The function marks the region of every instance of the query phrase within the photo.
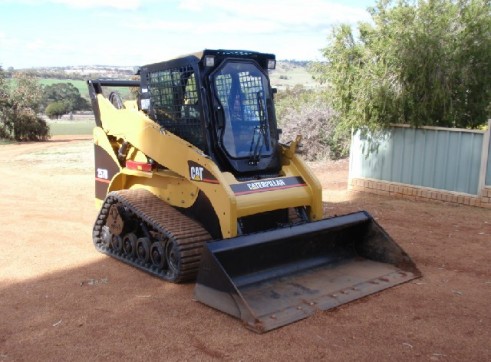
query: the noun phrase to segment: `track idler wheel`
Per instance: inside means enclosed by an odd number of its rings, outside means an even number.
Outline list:
[[[142,237],[137,240],[136,245],[136,255],[139,260],[145,263],[148,263],[150,259],[150,252],[151,242],[149,238],[147,237]]]
[[[153,243],[152,244],[150,248],[150,257],[153,265],[159,269],[163,269],[166,265],[165,245],[162,241],[157,241]]]
[[[120,253],[123,249],[123,239],[118,235],[112,235],[111,242],[112,249],[116,252]]]
[[[134,257],[136,255],[136,251],[137,237],[134,233],[127,233],[123,238],[123,250],[126,255],[130,257]]]

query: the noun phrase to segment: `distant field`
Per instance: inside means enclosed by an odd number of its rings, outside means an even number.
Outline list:
[[[57,83],[70,83],[74,85],[79,91],[81,96],[88,99],[89,97],[87,84],[85,80],[69,80],[65,79],[47,78],[40,78],[39,81],[41,85],[47,85],[45,86],[51,85]],[[128,99],[130,95],[129,89],[124,87],[118,88],[114,88],[108,87],[106,90],[108,94],[114,90],[119,92],[124,99]]]
[[[39,79],[39,83],[42,85],[47,85],[45,86],[51,85],[57,83],[70,83],[75,86],[83,97],[87,98],[89,97],[88,92],[87,83],[83,80],[73,80],[61,79],[51,78],[47,78],[45,79]]]
[[[38,80],[39,84],[47,86],[57,83],[70,83],[74,85],[79,91],[82,97],[89,98],[88,90],[87,86],[86,81],[82,80],[69,80],[65,79],[49,78],[38,78]],[[15,79],[11,79],[12,84],[16,84]]]
[[[95,125],[94,120],[92,119],[90,120],[77,120],[67,121],[63,120],[59,121],[47,121],[50,128],[50,135],[90,135]]]
[[[320,84],[312,78],[312,76],[305,67],[279,63],[278,67],[270,75],[271,85],[279,90],[283,90],[287,88],[291,88],[297,85],[302,85],[306,88],[316,88],[320,87]],[[86,82],[81,80],[42,79],[40,78],[40,83],[46,85],[50,85],[54,83],[72,83],[79,91],[81,95],[86,98],[89,98],[87,86]],[[107,93],[114,90],[118,91],[121,95],[123,99],[130,99],[129,88],[107,88]]]
[[[270,77],[272,86],[278,88],[279,90],[283,90],[289,87],[293,87],[296,85],[302,85],[306,88],[315,88],[320,87],[320,84],[312,78],[312,76],[305,67],[283,62],[278,62],[277,68],[271,72]]]
[[[287,61],[278,61],[276,69],[270,73],[271,85],[281,91],[282,90],[293,87],[298,84],[311,89],[321,87],[319,83],[312,78],[305,65]],[[46,86],[58,83],[71,83],[78,89],[82,97],[89,99],[88,90],[86,80],[47,78],[39,78],[39,83]],[[118,91],[121,95],[123,99],[131,99],[132,97],[128,88],[120,87],[122,88],[109,88],[105,89],[105,93],[109,94],[112,91]],[[111,77],[115,75],[101,75],[101,77]]]
[[[71,121],[67,120],[48,120],[47,122],[49,126],[51,136],[60,135],[91,135],[95,126],[94,119],[75,119]],[[4,140],[6,139],[0,139],[0,145],[4,145],[14,143],[17,141]]]

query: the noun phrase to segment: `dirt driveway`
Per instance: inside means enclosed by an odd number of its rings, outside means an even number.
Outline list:
[[[96,252],[91,243],[91,228],[96,215],[93,199],[92,145],[90,140],[82,137],[64,137],[46,143],[0,146],[0,220],[2,241],[0,248],[0,361],[172,360],[200,360],[283,361],[287,360],[378,361],[420,360],[425,361],[491,361],[491,210],[441,203],[413,202],[346,191],[347,163],[343,162],[313,165],[327,190],[327,214],[342,214],[363,209],[368,210],[413,259],[422,271],[422,278],[327,312],[319,312],[310,318],[261,335],[246,330],[239,321],[192,300],[193,284],[179,285],[168,284]]]

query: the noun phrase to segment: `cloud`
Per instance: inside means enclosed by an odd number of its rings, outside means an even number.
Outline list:
[[[204,48],[218,48],[247,49],[275,53],[279,59],[315,59],[324,45],[331,26],[342,22],[353,24],[359,21],[370,21],[369,13],[359,7],[338,4],[333,2],[340,0],[170,0],[0,0],[0,18],[5,17],[0,23],[0,61],[17,66],[87,64],[99,63],[124,65],[129,64],[145,64]],[[32,17],[41,24],[36,32],[28,31]],[[82,33],[78,27],[70,27],[72,23],[85,23],[85,28]],[[133,44],[138,44],[137,52]]]
[[[6,49],[7,48],[13,46],[17,43],[17,40],[6,33],[0,31],[0,48]]]
[[[199,35],[238,34],[261,34],[279,32],[277,31],[287,30],[277,24],[256,19],[252,20],[238,19],[224,19],[217,21],[200,23],[198,27],[195,22],[169,21],[162,21],[150,22],[143,20],[137,21],[128,25],[130,27],[142,31],[157,30],[164,31],[168,34],[172,33],[177,34],[182,33]]]
[[[142,5],[143,0],[36,0],[0,0],[0,4],[3,3],[19,3],[31,5],[40,5],[50,3],[63,5],[75,8],[109,8],[121,10],[135,10],[139,9]]]
[[[98,7],[112,8],[122,10],[135,10],[141,7],[143,1],[139,0],[47,0],[57,4],[63,4],[71,7],[82,8],[100,8]]]
[[[261,0],[236,1],[224,0],[179,0],[178,9],[180,14],[190,14],[186,17],[194,21],[177,21],[173,19],[166,20],[164,13],[156,22],[146,18],[133,21],[127,25],[134,29],[149,31],[150,30],[160,30],[175,34],[183,33],[188,34],[210,35],[233,34],[248,34],[299,33],[326,32],[332,24],[345,23],[353,24],[359,21],[369,21],[369,15],[365,10],[338,4],[323,0],[309,0],[307,7],[304,1],[294,0],[271,0],[267,1]]]
[[[155,44],[165,44],[165,47],[152,47],[151,56],[166,58],[176,54],[189,52],[189,50],[207,48],[219,48],[248,49],[276,53],[280,59],[318,59],[330,29],[334,24],[345,23],[355,24],[360,21],[370,21],[370,16],[366,10],[339,4],[326,0],[251,0],[243,1],[221,0],[179,0],[173,4],[172,11],[155,13],[145,17],[141,14],[132,14],[132,20],[124,23],[133,33],[144,34],[146,41]]]
[[[272,23],[288,24],[288,26],[316,27],[322,24],[343,23],[355,23],[361,20],[369,20],[369,15],[365,10],[358,7],[352,7],[325,0],[311,0],[307,1],[293,0],[271,0],[267,1],[261,0],[235,1],[225,0],[180,0],[179,7],[184,10],[198,12],[207,11],[205,10],[223,12],[235,18],[260,19]]]
[[[43,49],[47,48],[46,47],[46,43],[41,39],[36,39],[26,44],[26,48],[29,50],[33,51]]]

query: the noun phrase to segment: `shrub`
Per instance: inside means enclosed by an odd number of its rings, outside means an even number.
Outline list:
[[[69,107],[66,102],[60,101],[54,101],[56,102],[49,103],[45,110],[45,114],[51,119],[58,118],[65,114],[69,111]]]
[[[281,141],[285,143],[295,139],[297,135],[302,135],[302,141],[299,151],[306,160],[311,161],[322,159],[339,159],[348,155],[349,147],[349,135],[341,134],[336,130],[337,120],[337,115],[320,96],[310,96],[286,109],[283,109],[280,122],[282,129]]]
[[[406,1],[379,0],[369,11],[373,20],[369,23],[360,23],[356,32],[348,25],[339,25],[334,28],[327,47],[323,51],[326,61],[312,66],[317,78],[328,83],[334,108],[340,113],[340,125],[346,128],[382,128],[392,123],[406,123],[414,126],[429,125],[447,127],[476,128],[486,124],[491,107],[491,8],[489,0],[477,0],[455,1],[450,0]]]
[[[49,136],[49,128],[45,121],[37,116],[37,112],[39,108],[41,96],[40,86],[33,76],[25,73],[20,73],[16,74],[16,83],[15,87],[9,87],[5,81],[2,70],[0,68],[0,137],[7,139],[14,139],[18,141],[25,141],[46,140]]]

